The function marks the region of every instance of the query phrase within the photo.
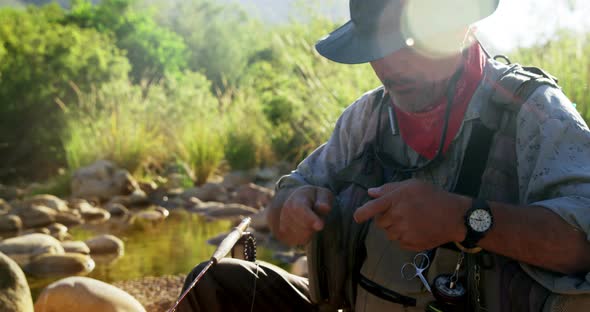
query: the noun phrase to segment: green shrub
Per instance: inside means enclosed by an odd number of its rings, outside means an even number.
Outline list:
[[[225,158],[232,169],[241,170],[255,168],[269,164],[273,162],[275,158],[272,146],[272,135],[273,129],[262,111],[259,99],[252,94],[247,94],[252,90],[239,90],[231,98],[231,104],[225,113],[226,131]]]
[[[131,85],[126,81],[116,81],[104,85],[88,93],[81,94],[77,105],[65,106],[67,127],[63,137],[64,150],[69,169],[73,171],[78,168],[88,165],[100,159],[110,160],[132,172],[136,171],[145,160],[152,159],[163,159],[168,153],[164,148],[164,136],[160,130],[162,126],[157,118],[148,110],[149,106],[145,104],[151,98],[143,98],[140,87]]]
[[[205,183],[210,175],[217,170],[224,158],[224,133],[223,124],[216,120],[206,121],[201,119],[185,125],[181,130],[179,134],[174,140],[177,145],[177,149],[180,159],[189,164],[193,170],[197,184],[201,184]]]
[[[167,74],[175,74],[185,67],[187,56],[186,46],[182,38],[177,34],[158,25],[152,17],[152,12],[135,8],[136,0],[102,0],[98,5],[92,5],[91,0],[75,0],[71,10],[64,18],[65,23],[71,23],[86,28],[91,28],[114,37],[117,47],[127,52],[126,55],[132,67],[130,75],[134,83],[138,83],[145,79],[147,84],[151,84],[162,78]]]
[[[41,7],[30,7],[25,10],[17,10],[6,8],[0,9],[0,93],[0,179],[9,179],[7,173],[16,176],[44,175],[58,167],[63,160],[59,137],[63,129],[62,115],[54,99],[59,98],[66,101],[75,97],[69,82],[75,82],[82,91],[89,90],[90,85],[125,77],[129,70],[129,65],[122,52],[115,47],[110,38],[92,29],[84,29],[71,25],[63,25],[59,22],[63,17],[63,10],[56,5]]]
[[[590,123],[590,61],[588,57],[590,54],[590,34],[582,35],[563,31],[556,40],[540,45],[529,48],[519,49],[510,55],[514,61],[522,64],[540,67],[544,69],[559,79],[559,84],[563,89],[564,93],[575,103],[578,110],[585,119],[587,123]]]

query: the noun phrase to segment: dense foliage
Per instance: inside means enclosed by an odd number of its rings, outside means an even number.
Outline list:
[[[42,169],[59,159],[59,135],[62,123],[61,114],[56,98],[68,101],[74,98],[75,91],[86,92],[91,85],[106,81],[125,78],[129,70],[129,64],[122,51],[113,44],[111,38],[92,29],[82,29],[78,27],[60,23],[64,16],[63,10],[57,4],[39,8],[31,7],[26,10],[16,10],[7,8],[0,10],[0,92],[0,158],[1,164],[0,175],[9,175],[14,168],[22,169],[31,168]],[[24,172],[14,172],[19,175]]]
[[[267,26],[252,18],[234,5],[224,5],[212,0],[104,0],[94,6],[89,0],[74,0],[70,10],[54,5],[21,9],[0,8],[0,133],[0,181],[17,177],[36,178],[44,177],[63,167],[70,171],[100,159],[111,159],[139,175],[148,174],[150,169],[167,162],[188,164],[192,168],[196,183],[204,182],[211,173],[222,167],[248,169],[284,160],[294,164],[327,139],[339,114],[361,94],[379,85],[369,65],[350,66],[335,64],[319,56],[312,45],[337,25],[308,11],[303,13],[310,18],[304,22]],[[590,119],[587,57],[590,47],[587,37],[564,36],[557,41],[538,47],[516,51],[511,56],[520,63],[544,67],[558,77],[564,89],[587,119]]]

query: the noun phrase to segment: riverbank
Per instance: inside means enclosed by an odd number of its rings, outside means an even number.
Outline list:
[[[171,308],[178,297],[185,279],[185,275],[167,275],[169,276],[153,277],[144,277],[139,279],[126,281],[121,281],[113,283],[113,285],[127,292],[140,302],[145,308],[147,312],[166,312]]]

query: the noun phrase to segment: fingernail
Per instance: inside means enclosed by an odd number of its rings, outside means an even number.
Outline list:
[[[320,222],[315,222],[314,225],[314,229],[317,231],[321,230],[323,227],[322,223]]]
[[[368,192],[373,193],[379,193],[381,189],[380,187],[376,187],[374,188],[370,188],[369,187]]]

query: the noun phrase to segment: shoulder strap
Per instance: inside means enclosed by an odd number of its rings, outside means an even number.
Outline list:
[[[540,68],[534,67],[523,67],[518,64],[509,64],[510,66],[500,77],[495,83],[493,91],[488,104],[483,109],[481,115],[481,119],[485,126],[493,130],[497,130],[502,127],[502,119],[505,112],[518,113],[521,107],[528,99],[540,86],[547,85],[556,88],[560,88],[557,83],[557,79]]]

